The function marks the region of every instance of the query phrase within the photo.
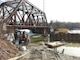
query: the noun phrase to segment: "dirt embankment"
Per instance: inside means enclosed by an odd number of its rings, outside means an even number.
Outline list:
[[[27,51],[22,52],[23,55],[25,55],[20,58],[16,60],[80,60],[80,58],[66,55],[58,53],[55,49],[48,48],[48,47],[44,45],[43,47],[43,45],[35,44],[29,44],[27,47]],[[0,60],[7,60],[15,57],[19,57],[17,55],[19,52],[16,46],[10,42],[5,40],[1,40],[0,38]],[[23,54],[25,54],[26,52],[26,55]],[[27,52],[28,52],[29,53],[27,53]]]
[[[0,39],[0,60],[6,60],[15,56],[19,53],[19,52],[16,46],[10,42],[9,41]]]

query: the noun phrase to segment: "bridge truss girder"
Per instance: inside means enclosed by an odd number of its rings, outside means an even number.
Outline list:
[[[5,2],[0,5],[0,18],[1,22],[11,25],[21,25],[34,26],[46,26],[47,25],[47,21],[45,13],[29,2],[30,1],[24,0],[20,0],[16,1],[11,1]]]
[[[6,23],[6,24],[9,30],[9,28],[12,28],[17,29],[15,28],[22,29],[27,29],[25,28],[29,29],[32,29],[34,31],[36,30],[34,29],[39,30],[41,29],[41,32],[43,28],[43,30],[48,29],[49,29],[46,17],[45,13],[39,9],[27,0],[16,0],[14,1],[8,1],[1,4],[0,5],[0,24],[2,24]]]

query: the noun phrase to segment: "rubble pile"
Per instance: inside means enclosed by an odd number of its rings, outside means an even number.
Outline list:
[[[16,47],[13,43],[9,42],[10,41],[0,39],[0,60],[6,60],[15,56],[19,53],[18,49]]]

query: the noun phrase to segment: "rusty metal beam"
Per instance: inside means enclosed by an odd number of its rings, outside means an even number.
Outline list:
[[[20,25],[7,25],[7,28],[14,28],[25,29],[37,28],[50,28],[47,26],[32,26]]]
[[[2,24],[5,23],[6,23],[8,27],[12,27],[21,28],[19,27],[24,28],[35,28],[33,27],[40,28],[47,28],[48,26],[47,19],[46,18],[46,14],[38,8],[28,1],[26,0],[18,0],[14,1],[9,1],[5,2],[0,5],[0,11],[1,9],[0,14],[0,21],[1,19],[0,23],[2,20]],[[2,17],[4,18],[1,18]]]

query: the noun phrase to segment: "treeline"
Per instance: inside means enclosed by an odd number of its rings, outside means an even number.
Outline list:
[[[53,29],[64,28],[70,29],[71,30],[76,29],[80,29],[80,23],[75,23],[67,22],[69,23],[63,22],[58,22],[60,21],[54,22],[52,21],[49,23],[50,27],[51,25]]]

